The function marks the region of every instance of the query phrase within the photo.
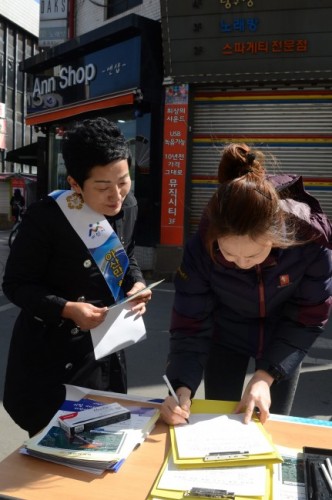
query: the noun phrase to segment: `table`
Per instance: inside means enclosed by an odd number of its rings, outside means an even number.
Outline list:
[[[169,445],[169,438],[168,427],[163,422],[158,421],[155,428],[142,445],[130,455],[118,473],[106,473],[101,476],[96,476],[77,470],[21,455],[16,451],[0,462],[0,495],[27,500],[104,500],[110,498],[117,500],[146,500],[152,485],[165,458]],[[266,430],[270,433],[275,443],[286,447],[301,448],[305,445],[332,448],[332,425],[312,425],[312,419],[306,423],[305,419],[301,419],[297,422],[288,422],[271,419],[265,425]]]

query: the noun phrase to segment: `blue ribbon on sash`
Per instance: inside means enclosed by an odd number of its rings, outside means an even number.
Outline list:
[[[105,217],[105,216],[94,211],[85,203],[80,195],[70,190],[58,190],[49,194],[57,203],[72,226],[86,246],[101,272],[113,296],[115,301],[122,298],[124,294],[121,288],[126,271],[129,265],[129,259],[117,235]]]

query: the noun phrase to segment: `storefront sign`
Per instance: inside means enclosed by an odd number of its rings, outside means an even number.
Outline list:
[[[40,0],[40,20],[63,19],[67,19],[68,13],[68,0]]]
[[[74,69],[71,65],[61,67],[58,77],[50,76],[52,77],[42,78],[36,77],[34,81],[33,93],[32,94],[33,98],[40,97],[52,93],[57,92],[68,87],[82,84],[87,85],[95,78],[97,70],[96,66],[92,64],[87,64],[89,65],[79,67]]]
[[[126,41],[83,56],[62,65],[54,67],[52,71],[48,70],[43,74],[35,75],[28,90],[28,114],[58,108],[58,107],[109,95],[118,91],[139,87],[140,77],[140,65],[141,41],[140,37],[135,37]]]
[[[172,77],[174,82],[184,81],[191,83],[223,81],[228,82],[261,81],[265,79],[283,80],[298,79],[332,79],[331,61],[332,53],[332,30],[330,20],[332,16],[332,3],[328,0],[322,0],[317,7],[312,1],[294,0],[290,2],[286,0],[193,0],[161,0],[165,70],[165,77]]]
[[[38,44],[39,47],[52,47],[61,43],[64,43],[68,38],[68,25],[67,20],[46,20],[40,22],[40,26]]]
[[[164,137],[162,171],[162,195],[161,218],[161,232],[160,243],[166,245],[183,245],[184,235],[185,182],[187,154],[188,101],[188,85],[185,84],[177,86],[170,86],[166,88],[166,92],[164,118]]]
[[[68,38],[68,0],[40,0],[40,26],[38,43],[39,47],[50,47],[65,42]]]

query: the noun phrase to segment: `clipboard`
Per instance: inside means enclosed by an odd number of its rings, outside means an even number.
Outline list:
[[[270,436],[265,430],[257,417],[253,417],[253,421],[259,430],[260,436],[266,442],[267,448],[271,451],[262,453],[250,453],[250,451],[239,451],[229,452],[221,450],[217,453],[207,454],[211,457],[204,456],[198,457],[180,456],[177,441],[175,427],[170,425],[171,448],[174,462],[177,466],[185,468],[192,467],[234,467],[258,465],[266,465],[283,462],[282,456],[274,445]],[[237,402],[206,400],[194,399],[191,408],[191,414],[199,414],[201,413],[214,415],[225,415],[232,414],[236,406]]]
[[[246,496],[233,494],[228,490],[224,497],[217,494],[220,490],[210,490],[206,493],[210,496],[199,496],[197,495],[191,496],[189,491],[159,488],[159,484],[167,466],[172,452],[170,450],[151,490],[148,499],[152,500],[204,500],[216,498],[226,498],[236,500],[270,500],[273,496],[273,467],[268,465],[266,467],[265,495],[261,496]],[[198,490],[201,488],[192,488],[192,490]],[[215,496],[213,495],[213,491],[217,492]],[[181,469],[184,473],[183,469]]]

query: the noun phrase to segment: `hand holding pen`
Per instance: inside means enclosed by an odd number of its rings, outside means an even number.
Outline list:
[[[163,378],[168,388],[171,395],[167,397],[161,407],[161,415],[164,421],[169,424],[174,425],[178,424],[189,423],[189,419],[191,402],[190,397],[192,392],[186,387],[179,387],[176,394],[166,375],[164,375]]]

